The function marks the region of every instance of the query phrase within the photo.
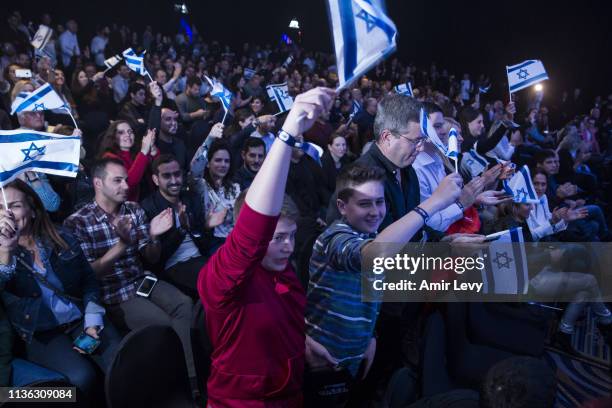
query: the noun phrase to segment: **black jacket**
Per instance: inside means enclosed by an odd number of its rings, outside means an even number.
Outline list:
[[[384,181],[384,191],[387,210],[386,215],[379,229],[380,232],[389,225],[398,220],[414,208],[420,203],[420,189],[417,175],[414,169],[410,166],[399,170],[402,177],[402,184],[401,189],[396,177],[396,168],[383,154],[374,142],[370,149],[355,162],[368,167],[377,167],[381,168],[385,171],[386,177]],[[340,215],[337,209],[335,194],[330,201],[327,217],[327,221],[328,225],[336,219],[340,219]],[[412,240],[420,240],[422,234],[416,233]]]
[[[200,198],[191,193],[187,192],[180,195],[180,199],[182,204],[186,205],[186,211],[189,218],[189,229],[179,228],[175,225],[160,237],[161,247],[160,260],[154,265],[146,265],[155,272],[160,272],[166,263],[178,249],[187,234],[189,234],[203,256],[208,252],[210,233],[205,227],[205,214]],[[171,205],[171,204],[157,191],[140,203],[149,220],[156,216]],[[176,213],[173,209],[173,213],[176,218]]]
[[[250,187],[256,175],[256,173],[247,168],[244,164],[236,172],[233,178],[234,182],[239,184],[240,187],[240,191],[243,191]]]
[[[334,160],[330,153],[328,149],[326,149],[321,158],[322,172],[323,170],[325,184],[330,194],[334,192],[336,184],[336,179],[337,175],[341,172],[343,168],[350,164],[352,160],[346,154],[342,157],[340,161],[341,165],[340,170],[336,168]]]

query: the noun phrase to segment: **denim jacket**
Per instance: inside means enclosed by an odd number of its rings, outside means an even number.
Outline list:
[[[0,285],[4,285],[1,295],[7,314],[18,335],[25,341],[29,343],[32,338],[42,303],[42,291],[37,281],[31,276],[32,272],[28,271],[20,262],[16,262],[16,258],[23,259],[29,266],[33,264],[32,255],[20,245],[16,250],[11,265],[0,266]],[[94,272],[84,255],[77,240],[74,236],[60,229],[60,235],[68,245],[68,249],[57,249],[44,239],[40,241],[43,245],[44,254],[40,254],[43,260],[53,271],[62,284],[63,288],[63,293],[74,298],[82,299],[82,302],[74,301],[82,313],[98,313],[104,311],[99,305],[99,287]]]

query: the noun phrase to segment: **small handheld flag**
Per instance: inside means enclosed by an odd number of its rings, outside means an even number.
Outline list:
[[[365,73],[381,60],[396,49],[397,28],[393,22],[386,14],[383,0],[328,0],[328,6],[337,62],[339,82],[339,90],[344,88]]]
[[[40,111],[56,109],[65,107],[65,104],[49,83],[46,83],[32,92],[22,92],[17,95],[11,107],[11,115],[27,111]]]
[[[243,73],[245,79],[249,80],[256,74],[256,70],[248,68],[244,68]]]
[[[479,93],[484,94],[488,93],[491,87],[490,83],[489,85],[484,86],[480,86],[479,89]]]
[[[209,83],[212,88],[210,92],[211,95],[218,98],[222,105],[225,111],[222,121],[223,123],[231,106],[231,101],[233,94],[226,88],[225,88],[221,82],[214,79],[211,80],[207,75],[205,78]]]
[[[78,127],[77,123],[70,110],[65,103],[55,91],[49,83],[46,83],[32,92],[22,92],[17,95],[11,107],[11,115],[22,112],[33,111],[40,111],[58,109],[64,109],[73,121],[76,129]]]
[[[459,155],[458,142],[458,134],[456,128],[451,128],[449,132],[448,139],[448,150],[446,156],[453,159],[455,163],[455,170],[458,174],[458,159]]]
[[[280,84],[275,84],[267,85],[266,88],[270,100],[276,102],[279,108],[279,114],[288,111],[292,108],[293,103],[293,99],[290,95],[288,91],[288,87],[287,82]]]
[[[147,51],[143,51],[141,55],[137,55],[132,48],[127,48],[122,54],[125,60],[126,65],[133,71],[143,76],[145,75],[148,76],[151,81],[153,81],[144,64],[144,55]]]
[[[507,194],[513,196],[513,201],[516,203],[539,203],[539,199],[536,194],[532,182],[529,169],[525,164],[520,170],[516,172],[510,180],[503,180],[503,187]]]
[[[482,293],[491,294],[527,294],[529,286],[529,276],[522,227],[513,228],[486,236],[486,240],[491,242],[487,248],[482,250],[480,253],[484,260],[485,268],[481,269],[481,274],[483,285]]]
[[[411,83],[409,82],[404,83],[406,84],[401,84],[394,87],[395,92],[398,94],[413,97],[413,93]]]
[[[292,63],[294,58],[293,57],[292,55],[289,55],[282,65],[283,68],[287,68]]]
[[[27,171],[36,171],[51,174],[76,177],[79,166],[81,139],[77,136],[64,136],[56,134],[25,129],[0,131],[0,186],[3,186],[15,179],[21,173]]]
[[[506,67],[510,94],[516,92],[525,88],[543,81],[549,78],[543,65],[540,60],[528,60],[518,64]]]
[[[420,115],[420,121],[421,131],[424,136],[426,136],[429,141],[446,157],[448,148],[442,142],[439,138],[436,132],[431,123],[428,119],[428,115],[423,108],[421,108]]]
[[[107,72],[121,62],[122,58],[122,57],[118,55],[115,55],[109,58],[104,61],[104,65],[106,66],[106,70],[103,72]]]
[[[38,29],[33,38],[31,42],[32,47],[36,49],[36,50],[40,50],[44,48],[47,44],[53,34],[53,30],[47,26],[41,24]]]

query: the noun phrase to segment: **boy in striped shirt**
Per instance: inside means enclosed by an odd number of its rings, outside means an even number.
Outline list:
[[[380,306],[379,302],[361,302],[361,263],[362,255],[370,243],[407,243],[422,226],[429,216],[451,204],[459,197],[462,181],[457,172],[445,177],[431,196],[419,206],[377,234],[378,229],[386,214],[383,182],[386,176],[382,169],[355,164],[338,176],[336,187],[338,208],[342,218],[331,225],[318,237],[314,245],[310,265],[310,277],[305,318],[306,328],[306,359],[311,372],[341,367],[350,373],[352,379],[365,378],[373,360],[376,348],[374,330]],[[410,125],[405,137],[409,143],[414,139],[419,143],[420,131]],[[395,135],[382,135],[387,138]]]

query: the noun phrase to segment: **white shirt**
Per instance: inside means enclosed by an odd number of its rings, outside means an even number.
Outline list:
[[[554,225],[551,224],[552,215],[550,211],[547,196],[544,194],[540,199],[539,203],[532,205],[534,206],[527,220],[528,227],[535,242],[545,237],[566,229],[567,225],[566,221],[561,220]]]
[[[438,154],[422,151],[417,156],[412,166],[416,172],[419,181],[420,195],[420,201],[421,203],[428,199],[432,194],[446,175],[443,163]],[[457,204],[453,203],[445,209],[430,215],[427,225],[435,230],[443,232],[447,230],[450,225],[463,218],[463,212]]]
[[[77,35],[69,30],[65,30],[59,37],[59,41],[62,54],[62,59],[64,66],[69,66],[71,59],[74,55],[80,55],[80,49],[78,44]]]
[[[90,48],[91,52],[94,56],[94,60],[97,66],[104,66],[105,55],[104,54],[105,48],[107,44],[108,40],[107,38],[100,36],[96,36],[92,39]]]

